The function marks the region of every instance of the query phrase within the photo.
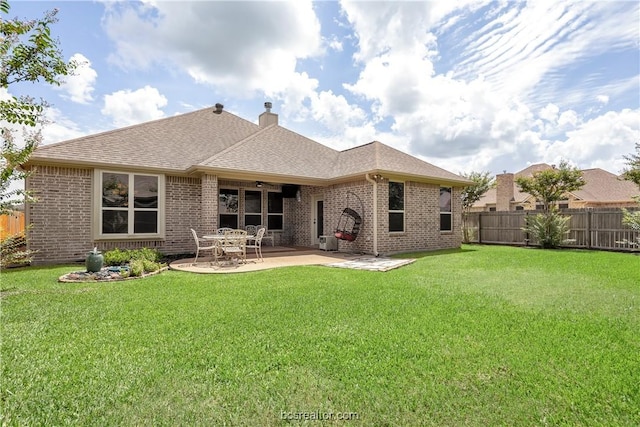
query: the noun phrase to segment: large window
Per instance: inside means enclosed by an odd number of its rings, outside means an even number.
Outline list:
[[[283,230],[283,200],[282,193],[278,192],[269,192],[268,195],[267,223],[267,230]]]
[[[244,203],[245,217],[245,225],[262,225],[262,191],[250,191],[248,190],[244,192],[245,205]]]
[[[220,189],[219,196],[219,218],[218,227],[227,227],[237,229],[238,225],[239,198],[237,189]]]
[[[164,186],[163,176],[118,172],[96,171],[96,176],[100,193],[98,213],[98,223],[99,237],[159,237],[163,234],[162,225],[162,213],[161,209]]]
[[[452,231],[452,189],[449,187],[440,187],[440,196],[439,200],[440,210],[440,231]]]
[[[404,231],[404,183],[400,182],[389,182],[389,232],[400,232]]]

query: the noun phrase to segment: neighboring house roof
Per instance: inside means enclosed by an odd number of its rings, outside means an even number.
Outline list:
[[[627,201],[640,194],[640,190],[636,184],[628,180],[624,180],[619,176],[598,168],[588,169],[582,171],[586,183],[583,188],[572,193],[579,199],[587,202],[618,201]]]
[[[625,202],[630,201],[635,197],[640,195],[640,190],[636,184],[630,181],[624,180],[619,176],[599,168],[581,170],[586,184],[582,188],[571,193],[574,196],[579,200],[594,203],[604,203]],[[551,165],[542,163],[530,166],[514,174],[514,194],[513,201],[516,203],[521,203],[532,197],[530,194],[521,192],[515,182],[515,178],[522,177],[531,177],[536,173],[543,170],[552,169]],[[477,202],[473,206],[480,207],[496,203],[497,195],[497,188],[492,188]]]
[[[410,177],[417,180],[464,185],[471,181],[376,141],[343,151],[337,151],[276,124],[262,127],[225,111],[214,115],[212,107],[197,111],[40,147],[33,154],[27,164],[59,164],[76,166],[134,168],[182,174],[205,172],[214,173],[221,177],[260,177],[264,180],[277,179],[281,182],[322,184],[368,173],[381,173],[386,175]]]

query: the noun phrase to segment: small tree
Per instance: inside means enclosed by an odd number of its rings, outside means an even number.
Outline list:
[[[524,230],[536,237],[542,248],[551,248],[559,246],[564,240],[569,231],[568,226],[569,218],[558,213],[555,203],[565,198],[567,193],[578,190],[584,186],[585,182],[579,169],[570,166],[564,159],[558,168],[554,168],[537,172],[531,177],[518,177],[516,182],[521,191],[532,195],[543,204],[543,213],[533,216],[527,217]]]
[[[474,183],[464,188],[462,192],[463,229],[463,241],[467,243],[471,240],[472,234],[467,222],[469,213],[474,203],[476,203],[487,191],[495,186],[495,178],[490,176],[490,172],[472,172],[468,173],[461,173],[461,175]]]
[[[636,153],[628,156],[623,156],[627,162],[628,168],[625,168],[622,174],[623,179],[628,180],[633,182],[640,187],[640,142],[635,144]]]
[[[46,12],[41,20],[21,20],[17,18],[9,21],[0,16],[0,87],[7,89],[12,85],[24,82],[38,82],[43,81],[48,84],[60,85],[64,76],[70,75],[77,65],[73,62],[66,63],[62,58],[62,54],[58,47],[58,41],[51,38],[50,26],[56,22],[57,10]],[[11,183],[28,177],[28,173],[19,168],[26,161],[41,141],[40,131],[35,129],[40,124],[44,124],[44,110],[47,105],[44,101],[37,102],[32,97],[26,96],[19,97],[13,96],[7,100],[0,100],[0,121],[15,126],[23,126],[24,144],[17,143],[14,136],[15,129],[5,126],[0,129],[2,140],[2,155],[0,159],[2,170],[0,174],[0,214],[6,213],[13,209],[16,204],[34,200],[27,191],[20,189],[11,190]],[[0,0],[0,12],[8,15],[10,8],[8,0]],[[28,252],[23,252],[21,259],[28,259]],[[3,252],[3,258],[13,256]],[[3,248],[11,247],[3,242]]]
[[[640,187],[640,143],[636,143],[635,146],[636,150],[636,154],[632,154],[624,157],[627,161],[628,168],[623,171],[622,176],[625,180],[632,181]],[[640,211],[630,211],[623,208],[623,223],[630,226],[634,230],[640,231]],[[636,196],[636,200],[640,205],[640,196]]]

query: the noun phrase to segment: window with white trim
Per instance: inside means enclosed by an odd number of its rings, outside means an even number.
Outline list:
[[[388,202],[389,210],[388,223],[389,221],[389,232],[404,232],[404,208],[405,204],[404,189],[404,182],[397,182],[389,181],[389,198]]]
[[[99,201],[97,206],[98,238],[134,238],[163,237],[164,233],[163,227],[164,185],[164,176],[139,173],[96,171],[97,186],[99,193]]]
[[[440,206],[440,231],[452,231],[452,187],[441,187],[440,190],[439,204]]]
[[[262,191],[250,190],[245,190],[244,195],[244,222],[245,226],[248,225],[262,225]]]
[[[283,230],[283,197],[281,192],[268,192],[267,221],[267,229],[271,231],[276,230]]]
[[[239,197],[238,189],[223,189],[225,188],[219,190],[219,216],[218,227],[228,227],[234,229],[238,228]]]

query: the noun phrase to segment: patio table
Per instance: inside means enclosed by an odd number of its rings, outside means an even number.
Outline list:
[[[202,238],[204,240],[213,241],[216,247],[222,248],[221,244],[223,240],[229,236],[217,234],[213,234],[211,235],[203,235]],[[247,241],[255,239],[255,235],[247,235],[240,237],[233,237],[234,240],[237,240],[242,243],[242,246],[246,246]],[[215,263],[218,263],[218,249],[214,250]],[[245,248],[244,262],[246,263],[246,250]]]

